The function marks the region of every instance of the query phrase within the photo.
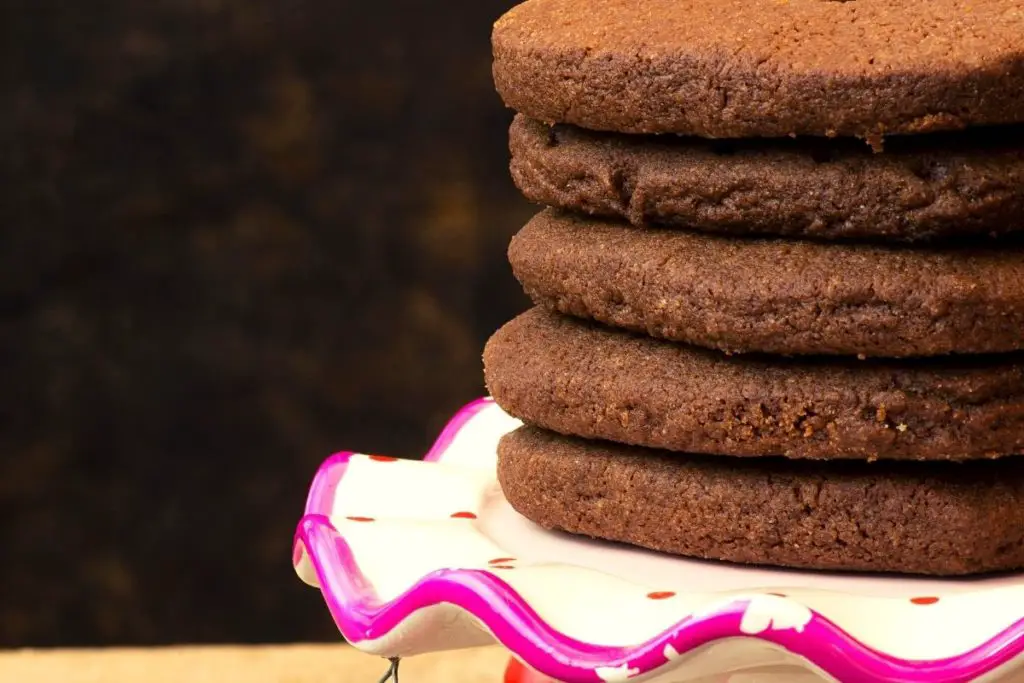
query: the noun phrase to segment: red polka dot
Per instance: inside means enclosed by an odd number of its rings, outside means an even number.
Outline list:
[[[377,455],[368,455],[369,459],[373,461],[380,462],[396,462],[399,458],[389,456]]]
[[[516,558],[510,557],[502,557],[500,558],[493,559],[489,561],[489,564],[507,564],[511,562],[514,562]]]
[[[529,672],[524,665],[514,658],[510,658],[509,662],[506,669],[504,677],[504,683],[523,683],[527,680],[527,676]]]
[[[451,514],[451,518],[460,519],[476,519],[477,517],[476,513],[466,511],[454,512],[456,513]]]
[[[353,516],[347,516],[346,519],[350,521],[359,522],[372,522],[376,520],[371,517]]]
[[[491,568],[494,569],[514,569],[514,567],[510,565],[492,565]]]
[[[518,660],[511,657],[504,675],[504,683],[555,683],[555,681],[522,665]]]
[[[654,600],[658,600],[667,599],[675,596],[677,594],[672,591],[655,591],[647,594],[647,598]]]
[[[922,597],[915,597],[910,600],[912,604],[919,605],[931,605],[939,602],[939,598],[932,596],[924,596]]]

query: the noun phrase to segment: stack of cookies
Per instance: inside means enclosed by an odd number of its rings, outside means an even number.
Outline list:
[[[495,81],[506,104],[517,112],[511,128],[512,176],[526,197],[546,207],[514,239],[508,252],[514,273],[536,305],[493,335],[484,352],[486,382],[497,404],[526,425],[504,438],[499,449],[499,481],[512,507],[543,527],[694,557],[801,568],[955,575],[1024,568],[1024,85],[1024,6],[1017,0],[528,0],[497,21],[493,36]]]

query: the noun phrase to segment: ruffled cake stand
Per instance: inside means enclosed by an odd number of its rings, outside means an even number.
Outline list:
[[[661,683],[808,683],[821,680],[915,682],[1024,681],[1024,574],[950,580],[775,570],[685,559],[545,531],[516,514],[503,497],[495,476],[497,441],[520,424],[487,398],[468,404],[452,419],[422,462],[343,452],[328,459],[315,476],[295,539],[293,563],[302,581],[319,588],[342,635],[358,649],[385,658],[500,643],[513,657],[505,676],[507,683],[650,681]]]

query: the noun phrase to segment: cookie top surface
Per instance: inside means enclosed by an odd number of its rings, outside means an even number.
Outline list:
[[[1024,356],[1019,354],[935,360],[891,361],[813,358],[791,359],[749,355],[733,356],[619,331],[535,308],[512,320],[492,336],[484,350],[484,369],[488,390],[503,410],[527,423],[564,434],[682,452],[740,456],[782,455],[810,459],[966,460],[1024,453]]]
[[[741,460],[675,454],[566,437],[528,426],[507,434],[499,444],[498,478],[508,502],[524,516],[543,526],[686,556],[827,570],[858,570],[948,575],[952,576],[1024,567],[1024,458],[966,464],[934,463],[926,468],[914,463],[809,463],[770,458]]]
[[[511,174],[518,188],[532,202],[596,216],[623,218],[636,226],[677,227],[722,234],[750,235],[754,234],[909,243],[933,242],[970,236],[980,241],[1024,230],[1024,126],[1003,126],[924,136],[903,136],[886,141],[885,154],[877,154],[857,140],[812,138],[713,141],[689,136],[649,136],[594,132],[566,124],[548,125],[517,114],[510,127]]]
[[[686,134],[711,137],[811,135],[859,136],[873,141],[887,134],[927,132],[1022,120],[1024,106],[1024,7],[1016,0],[590,0],[527,0],[496,21],[492,36],[495,85],[508,106],[546,123],[565,122],[596,130]]]
[[[760,352],[793,355],[821,354],[884,357],[934,356],[955,353],[994,353],[1024,349],[1024,245],[984,249],[915,249],[857,244],[727,237],[683,231],[636,228],[625,224],[549,210],[540,213],[512,239],[508,254],[514,273],[532,300],[551,309],[654,336],[732,352]]]

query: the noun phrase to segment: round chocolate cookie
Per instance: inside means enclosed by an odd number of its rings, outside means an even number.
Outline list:
[[[1016,122],[1024,119],[1024,8],[1018,0],[664,0],[527,0],[496,21],[492,36],[494,81],[507,106],[542,121],[572,123],[589,129],[636,133],[676,133],[716,138],[801,135],[858,136],[877,144],[884,135],[958,129],[970,126]]]
[[[875,154],[859,141],[808,138],[714,141],[691,137],[626,135],[594,132],[563,124],[550,126],[517,114],[510,128],[511,172],[515,183],[527,198],[537,203],[598,216],[623,218],[638,226],[683,227],[718,233],[783,235],[825,238],[871,238],[888,241],[911,242],[945,238],[995,236],[1024,230],[1024,126],[982,128],[960,133],[898,137],[887,142],[885,154]]]
[[[795,458],[840,459],[967,460],[1024,453],[1024,355],[968,356],[951,359],[894,361],[814,358],[791,359],[749,355],[734,356],[619,331],[534,308],[505,325],[491,337],[484,350],[485,379],[491,395],[505,411],[524,422],[565,434],[684,452],[746,456],[784,455]]]
[[[626,224],[547,210],[537,216],[512,239],[508,254],[516,277],[533,300],[551,309],[663,338],[726,351],[900,357],[1024,350],[1024,244],[985,249],[913,249],[856,244],[727,237],[673,230],[636,228]]]
[[[674,454],[565,437],[525,426],[503,437],[499,445],[498,479],[509,504],[522,515],[545,528],[616,541],[683,556],[810,569],[960,575],[1024,568],[1024,458],[1009,458],[994,462],[938,463],[925,467],[911,463],[799,462],[776,458],[744,459]]]

